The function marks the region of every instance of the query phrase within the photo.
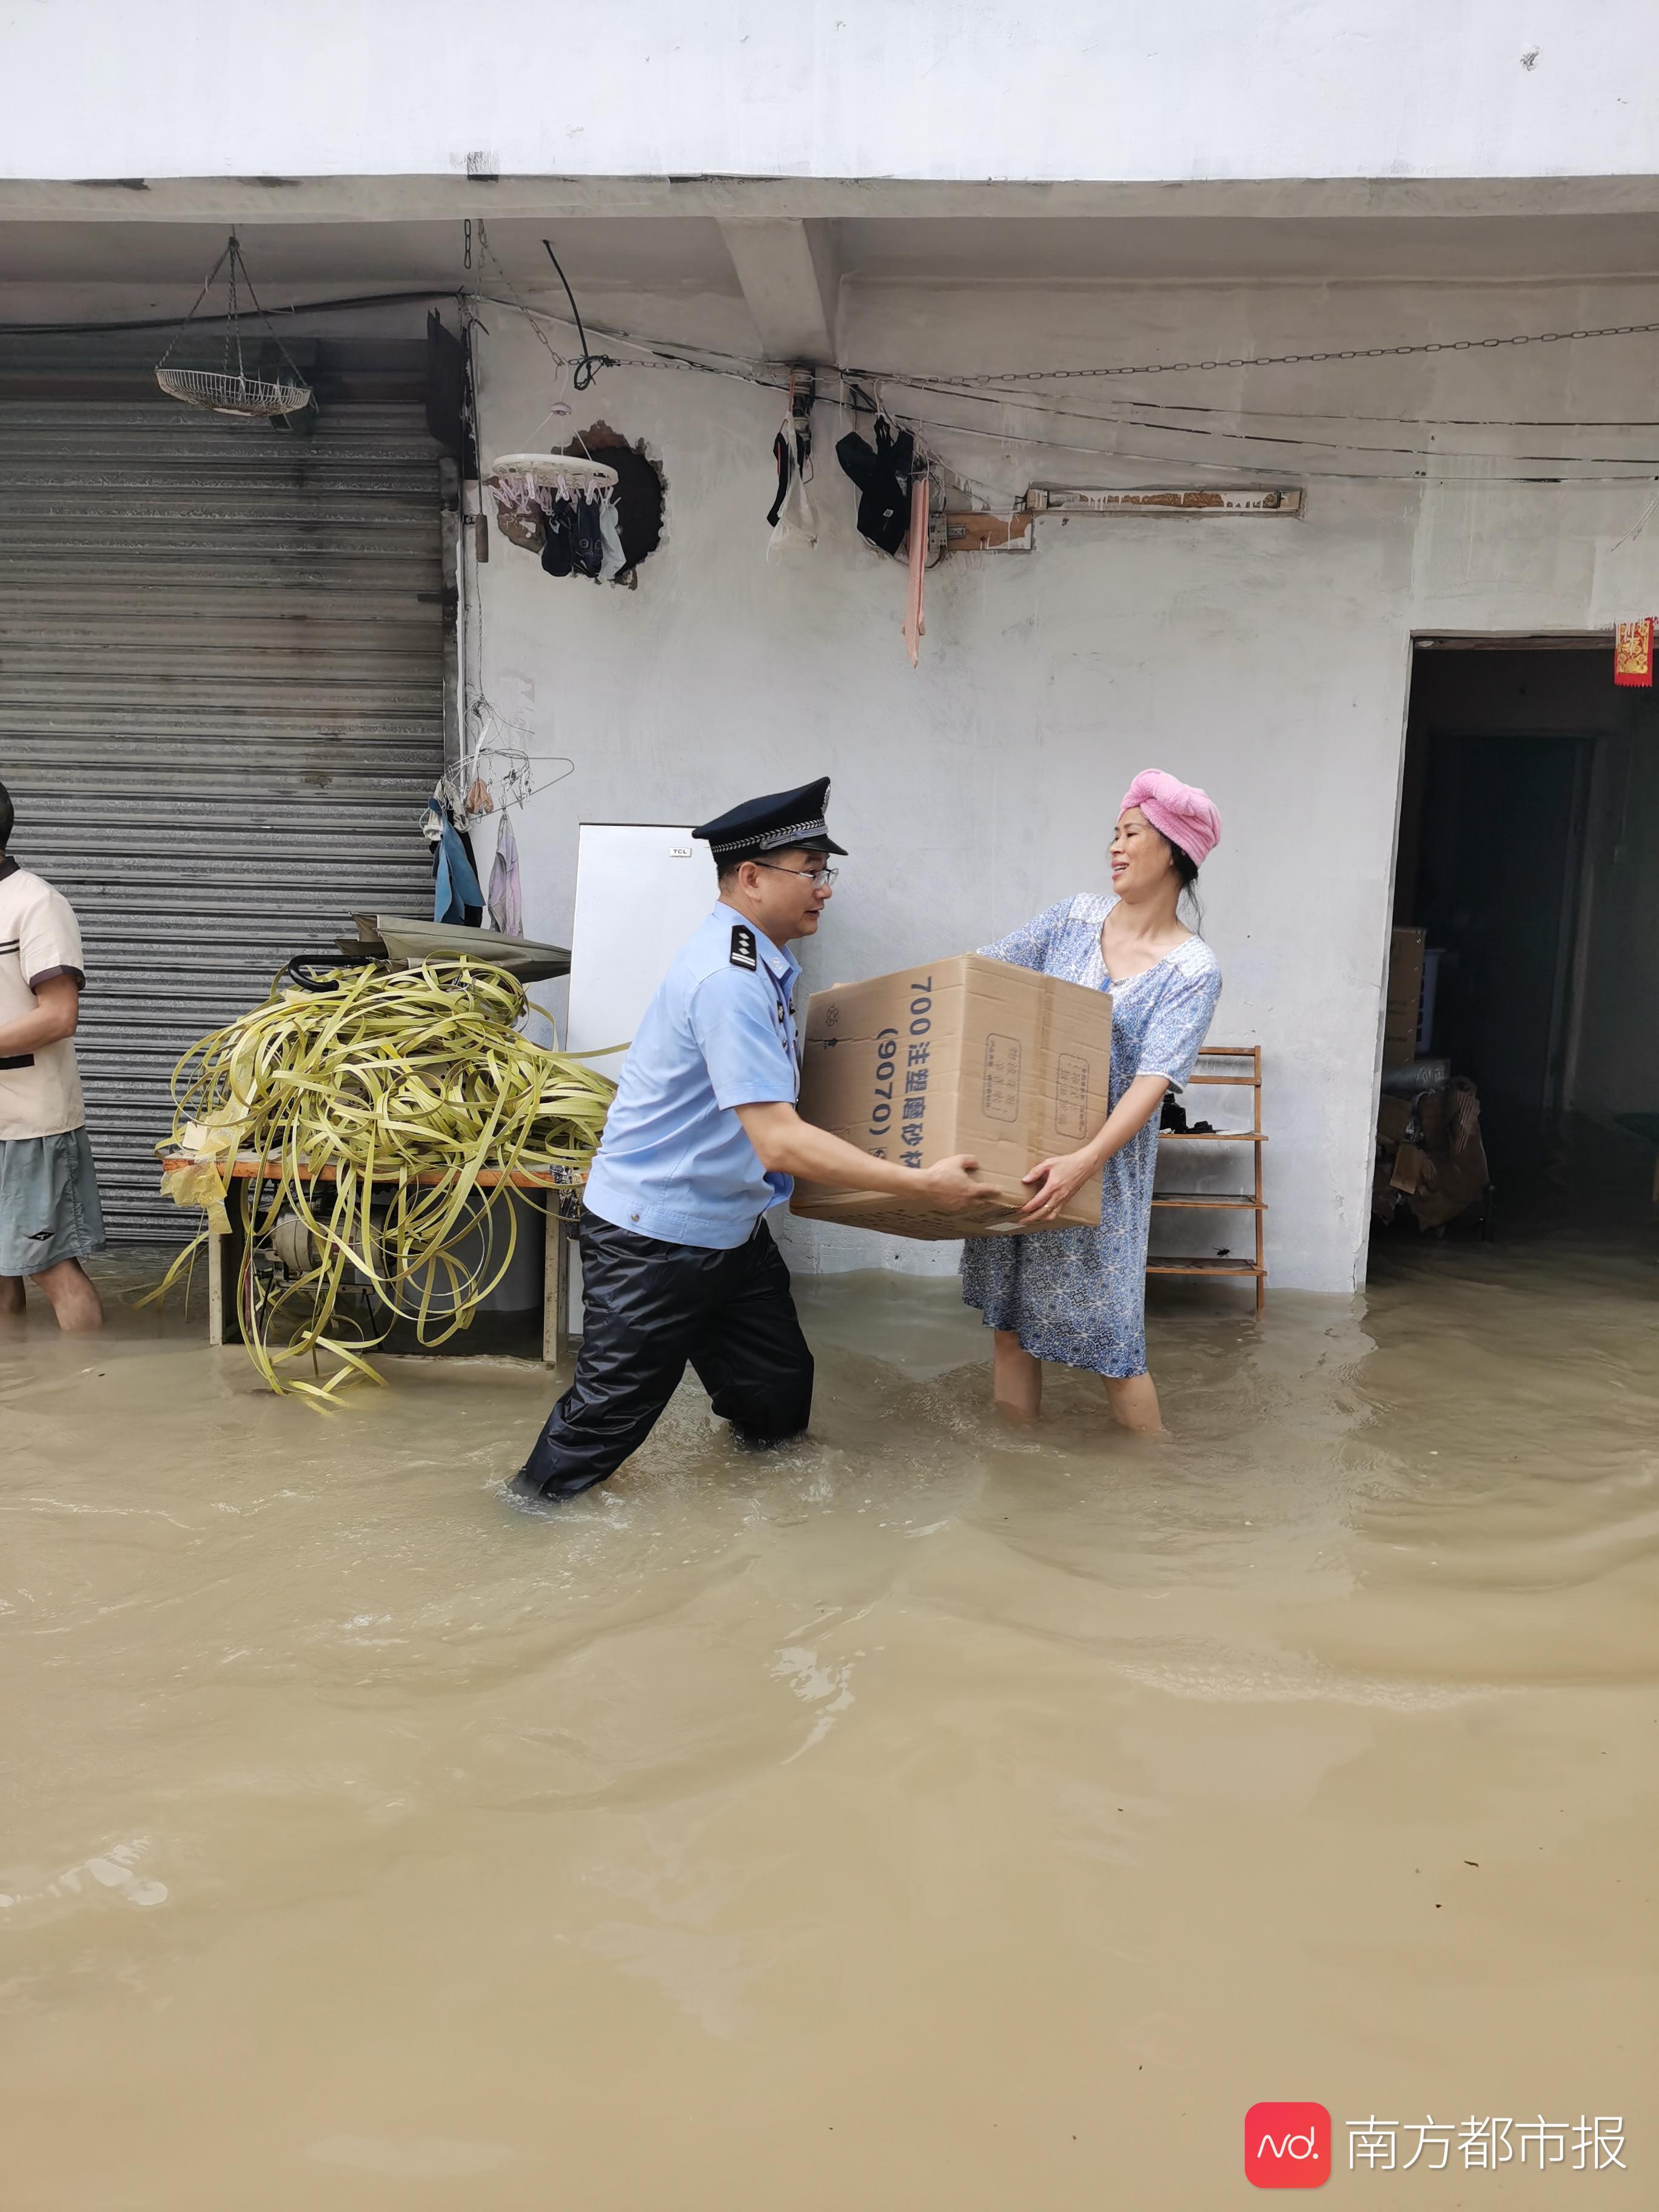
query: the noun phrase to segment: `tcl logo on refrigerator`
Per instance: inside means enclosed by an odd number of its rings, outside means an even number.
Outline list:
[[[1331,2168],[1332,2128],[1328,2110],[1317,2103],[1258,2103],[1246,2114],[1244,2172],[1251,2184],[1262,2188],[1308,2188],[1320,2186],[1328,2179]]]

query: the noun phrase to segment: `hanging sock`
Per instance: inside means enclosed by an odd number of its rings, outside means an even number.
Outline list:
[[[539,562],[544,572],[556,579],[571,575],[575,562],[575,519],[574,503],[565,497],[554,497],[546,507],[545,535]]]
[[[912,668],[919,665],[919,641],[925,633],[923,599],[929,534],[930,479],[925,472],[915,477],[910,489],[909,554],[907,612],[902,630]]]
[[[602,577],[604,556],[599,501],[592,497],[582,497],[574,503],[574,564],[575,574],[597,581]]]
[[[502,935],[516,939],[523,937],[523,917],[519,854],[509,815],[503,812],[498,829],[489,889],[489,907],[495,929]]]

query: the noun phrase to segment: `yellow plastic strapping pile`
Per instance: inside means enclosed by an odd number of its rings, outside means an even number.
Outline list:
[[[416,1299],[418,1340],[434,1347],[465,1326],[510,1265],[517,1231],[507,1183],[480,1188],[479,1171],[585,1168],[597,1146],[614,1085],[574,1058],[535,1046],[514,1028],[528,1006],[522,985],[503,969],[464,958],[394,972],[379,967],[333,971],[319,991],[276,986],[268,1002],[198,1043],[175,1069],[173,1152],[188,1155],[189,1166],[164,1172],[161,1187],[182,1203],[204,1206],[210,1229],[226,1229],[229,1170],[239,1154],[259,1162],[259,1176],[240,1183],[245,1243],[237,1295],[240,1329],[257,1368],[272,1389],[326,1401],[355,1376],[380,1381],[366,1356]],[[301,1251],[313,1263],[280,1290],[258,1282],[254,1255],[283,1223],[286,1252]],[[341,1293],[368,1287],[377,1297],[383,1326],[335,1323]],[[505,1242],[505,1255],[489,1274],[457,1262],[453,1248],[470,1236],[483,1254]],[[162,1297],[204,1241],[198,1236],[152,1297]],[[482,1221],[499,1209],[506,1237],[477,1236]],[[307,1361],[310,1380],[284,1371]]]

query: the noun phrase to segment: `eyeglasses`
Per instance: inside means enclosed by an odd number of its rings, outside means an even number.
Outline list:
[[[838,872],[836,868],[828,866],[814,871],[801,871],[785,868],[778,865],[757,860],[754,864],[777,872],[787,873],[811,884],[815,888],[823,889],[831,886],[836,879]]]

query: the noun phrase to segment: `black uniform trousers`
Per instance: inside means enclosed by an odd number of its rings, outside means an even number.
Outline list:
[[[811,1416],[814,1366],[793,1306],[788,1273],[763,1217],[744,1244],[728,1250],[675,1244],[622,1229],[583,1209],[578,1232],[583,1273],[584,1330],[573,1383],[556,1407],[514,1487],[521,1496],[570,1497],[607,1478],[643,1442],[667,1405],[689,1362],[708,1392],[714,1413],[731,1421],[741,1441],[753,1444],[775,1443],[804,1431]]]

